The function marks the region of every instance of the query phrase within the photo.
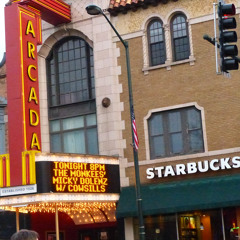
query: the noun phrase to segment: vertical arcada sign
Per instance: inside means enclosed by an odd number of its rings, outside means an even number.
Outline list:
[[[5,8],[6,53],[7,83],[8,105],[8,118],[9,140],[10,177],[10,186],[16,186],[26,184],[35,184],[36,180],[32,177],[35,167],[31,159],[31,151],[41,151],[40,111],[39,102],[39,85],[38,72],[37,49],[37,45],[41,44],[41,18],[55,25],[71,21],[70,6],[59,0],[21,0],[13,2]]]

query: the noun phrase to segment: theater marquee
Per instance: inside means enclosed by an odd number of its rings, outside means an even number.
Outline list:
[[[61,156],[56,157],[48,156],[54,161],[45,161],[44,156],[42,161],[36,161],[36,173],[37,177],[38,193],[44,193],[48,192],[59,193],[90,193],[94,194],[107,193],[120,193],[120,184],[119,169],[118,160],[110,161],[106,158],[102,158],[101,156],[93,158],[89,157],[83,159],[81,158],[74,158],[69,161],[64,161]]]

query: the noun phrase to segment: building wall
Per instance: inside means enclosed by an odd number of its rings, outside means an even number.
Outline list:
[[[194,162],[238,155],[240,150],[239,145],[239,135],[237,130],[240,126],[238,121],[240,108],[239,101],[239,71],[231,71],[231,78],[225,76],[216,74],[214,46],[203,39],[203,35],[207,34],[212,37],[214,36],[212,5],[209,1],[202,1],[198,4],[192,1],[183,1],[174,2],[169,1],[166,5],[160,4],[156,7],[150,6],[147,10],[139,9],[135,12],[129,11],[126,15],[120,14],[112,19],[120,33],[129,43],[133,91],[135,114],[140,144],[138,153],[139,159],[141,182],[145,184],[186,178],[203,177],[219,174],[229,174],[239,172],[239,170],[233,169],[226,171],[214,172],[176,177],[158,180],[147,180],[146,175],[146,168],[151,167],[162,166],[172,164]],[[203,126],[205,150],[203,153],[150,160],[147,120],[152,112],[187,106],[194,105],[202,111],[202,122]],[[173,13],[180,10],[185,13],[188,19],[191,50],[191,54],[189,60],[177,63],[171,62],[159,67],[146,67],[144,65],[148,56],[144,49],[146,49],[146,26],[152,16],[159,16],[166,25],[169,32],[169,20]],[[127,160],[126,176],[130,179],[130,186],[135,184],[132,150],[130,146],[131,140],[131,126],[129,114],[127,79],[124,50],[121,43],[117,42],[117,46],[121,49],[118,63],[121,67],[121,74],[119,78],[123,86],[123,91],[121,95],[121,102],[124,102],[124,111],[121,115],[126,127],[123,132],[123,137],[126,141],[127,148],[124,151],[124,156]],[[166,48],[171,48],[171,42],[167,44]],[[236,18],[239,26],[239,14]],[[236,8],[239,3],[235,1]]]
[[[93,49],[94,55],[94,63],[97,111],[97,117],[99,148],[99,154],[102,155],[118,156],[123,159],[123,149],[127,146],[122,136],[122,131],[125,127],[124,121],[121,118],[121,113],[123,110],[123,103],[120,102],[120,94],[122,91],[122,86],[119,82],[118,76],[120,73],[120,68],[117,64],[117,58],[120,53],[112,39],[112,33],[109,25],[102,16],[92,17],[86,13],[85,7],[93,3],[90,1],[80,1],[76,0],[72,1],[65,1],[71,5],[72,17],[72,23],[56,27],[54,27],[44,22],[43,23],[43,43],[38,50],[39,72],[40,96],[41,120],[42,146],[43,152],[50,152],[48,117],[46,73],[45,61],[53,45],[62,38],[68,36],[79,36],[86,40]],[[93,2],[105,10],[108,7],[109,1],[105,0]],[[121,179],[128,184],[128,181],[125,177],[125,173],[123,165],[121,163],[120,170]],[[107,97],[112,102],[108,108],[102,107],[102,100]]]
[[[150,6],[146,9],[139,8],[136,12],[130,12],[114,17],[105,12],[123,38],[129,41],[130,58],[131,66],[135,113],[140,143],[139,154],[141,179],[143,183],[151,183],[146,178],[146,169],[154,164],[166,165],[170,162],[174,164],[181,162],[196,161],[203,159],[211,159],[219,154],[234,154],[240,150],[238,143],[239,137],[236,131],[240,126],[237,120],[239,111],[238,98],[239,83],[236,72],[231,73],[231,79],[215,73],[215,56],[214,47],[203,39],[204,34],[214,35],[213,21],[213,5],[207,0],[197,4],[189,0],[170,1],[166,4],[161,3],[156,7]],[[126,186],[135,184],[131,142],[131,128],[129,112],[127,78],[125,52],[123,47],[103,16],[91,16],[86,13],[85,8],[91,1],[65,1],[71,4],[72,14],[72,23],[56,27],[43,22],[43,45],[39,47],[39,70],[42,142],[44,152],[50,152],[45,60],[54,44],[65,36],[81,36],[93,47],[94,55],[97,112],[99,147],[99,155],[115,155],[121,158],[121,185]],[[205,152],[200,154],[150,160],[147,120],[152,112],[159,110],[169,109],[193,105],[202,111]],[[170,37],[170,17],[179,10],[186,15],[189,26],[189,32],[191,52],[190,59],[176,63],[172,62],[172,49]],[[152,17],[160,17],[167,32],[166,46],[168,54],[166,64],[159,67],[149,67],[146,26]],[[108,8],[110,1],[97,1],[93,3],[104,9]],[[106,96],[112,101],[108,108],[102,107],[102,101]],[[232,1],[238,6],[238,1]]]
[[[204,33],[214,38],[213,5],[211,1],[198,1],[180,0],[176,2],[170,1],[165,4],[160,3],[156,6],[150,6],[146,9],[139,8],[136,12],[129,11],[125,14],[119,14],[110,18],[123,38],[128,41],[130,54],[132,84],[135,114],[139,140],[139,148],[138,152],[139,160],[140,179],[142,184],[157,184],[172,181],[181,181],[186,179],[203,178],[219,175],[226,175],[239,173],[239,169],[224,169],[217,171],[208,171],[204,173],[199,173],[148,179],[146,172],[147,168],[164,167],[171,164],[174,170],[177,163],[186,164],[190,162],[194,162],[239,156],[240,149],[239,142],[239,112],[240,108],[239,101],[239,71],[231,71],[231,78],[216,74],[215,57],[215,50],[213,45],[203,39]],[[189,106],[193,105],[201,109],[205,149],[203,153],[162,158],[150,160],[147,120],[153,112]],[[117,62],[121,68],[120,82],[124,88],[120,99],[124,104],[124,110],[122,114],[122,120],[126,123],[123,132],[123,139],[126,139],[126,147],[124,151],[124,158],[127,162],[125,170],[130,185],[135,185],[133,151],[130,145],[132,141],[129,111],[127,78],[125,54],[123,46],[115,36],[114,40],[121,51]],[[188,60],[177,63],[172,61],[172,43],[170,37],[170,20],[172,15],[179,10],[186,15],[189,29],[190,47],[190,56]],[[165,37],[167,53],[167,60],[165,64],[157,67],[149,67],[148,52],[147,25],[153,17],[159,17],[162,21],[166,32]],[[135,227],[132,218],[125,218],[125,239],[133,239],[138,238],[138,234],[133,235]],[[239,33],[239,1],[226,1],[226,3],[234,3],[238,13],[236,17]],[[122,187],[129,186],[122,182]],[[240,47],[238,38],[238,48]]]

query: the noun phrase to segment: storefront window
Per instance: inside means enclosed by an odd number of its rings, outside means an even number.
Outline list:
[[[240,239],[240,208],[231,208],[208,210],[204,210],[189,212],[167,215],[149,216],[144,218],[145,232],[145,240],[233,240]],[[134,218],[134,230],[135,240],[139,240],[138,225],[138,220]]]
[[[240,233],[240,228],[239,230],[240,225],[240,221],[237,221],[237,215],[239,220],[240,212],[240,210],[235,208],[228,208],[223,210],[224,228],[226,238],[224,239],[229,240],[234,240],[239,239]]]
[[[175,240],[177,239],[176,220],[176,216],[175,214],[173,215],[169,215],[153,216],[149,216],[144,219],[145,225],[145,240]],[[135,220],[135,238],[133,239],[138,239],[138,229],[137,220]]]
[[[209,211],[203,211],[188,213],[186,213],[179,215],[178,219],[179,227],[179,239],[184,240],[188,239],[195,240],[203,240],[207,239],[212,240],[222,240],[223,238],[222,226],[221,221],[221,211],[219,210],[213,210]]]

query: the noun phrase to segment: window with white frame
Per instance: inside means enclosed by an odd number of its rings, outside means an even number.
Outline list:
[[[172,43],[172,47],[173,57],[174,61],[178,61],[186,59],[188,59],[190,55],[190,51],[189,38],[187,22],[186,17],[184,14],[180,13],[173,16],[171,23],[171,29]]]
[[[149,53],[149,62],[151,66],[155,66],[157,65],[164,64],[166,60],[166,54],[165,43],[164,30],[162,22],[162,21],[159,20],[161,19],[155,18],[148,24],[148,33]]]
[[[67,37],[55,44],[47,60],[48,93],[50,137],[50,148],[51,152],[75,153],[84,154],[98,154],[98,144],[97,127],[96,110],[95,91],[94,76],[93,51],[89,44],[84,39],[77,37]]]
[[[150,153],[150,158],[153,159],[165,157],[169,157],[178,155],[182,155],[198,153],[204,151],[204,146],[202,126],[201,112],[195,107],[187,107],[185,108],[177,109],[159,112],[153,113],[148,120],[149,137]]]

